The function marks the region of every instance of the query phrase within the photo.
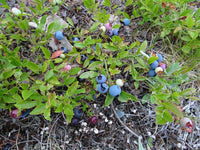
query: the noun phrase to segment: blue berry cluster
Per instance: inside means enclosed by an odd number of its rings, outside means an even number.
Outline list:
[[[103,94],[107,92],[108,90],[108,85],[105,83],[107,79],[105,75],[101,74],[98,76],[97,76],[96,80],[98,84],[97,86],[97,90],[98,92]]]
[[[112,85],[110,88],[108,86],[105,82],[106,82],[107,79],[106,79],[105,75],[102,75],[102,74],[98,76],[97,77],[96,79],[98,84],[97,86],[97,90],[98,92],[103,94],[107,92],[108,91],[108,87],[109,88],[109,94],[114,97],[116,97],[120,95],[121,93],[121,88],[117,85]]]
[[[150,64],[151,71],[150,69],[149,74],[149,76],[152,77],[156,76],[157,74],[161,75],[166,68],[166,66],[163,62],[162,64],[163,58],[163,56],[162,55],[157,53],[158,54],[154,54],[154,53],[152,54],[158,57],[158,60],[157,60]]]
[[[82,120],[83,115],[83,111],[81,109],[75,108],[73,111],[74,115],[72,119],[70,124],[73,126],[78,126],[80,122],[81,118]]]

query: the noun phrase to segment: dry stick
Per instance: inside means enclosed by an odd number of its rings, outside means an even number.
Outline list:
[[[142,136],[140,136],[138,135],[125,125],[119,117],[116,112],[114,108],[113,103],[111,103],[111,107],[116,117],[122,126],[133,135],[138,138]]]

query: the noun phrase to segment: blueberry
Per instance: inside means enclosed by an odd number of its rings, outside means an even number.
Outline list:
[[[26,111],[22,113],[21,118],[26,118],[24,117],[28,116],[31,111],[31,109],[27,109]]]
[[[98,76],[97,77],[96,79],[97,83],[101,84],[99,83],[105,83],[107,79],[105,75],[102,74]]]
[[[127,26],[130,24],[130,20],[127,18],[126,17],[123,21],[124,25]]]
[[[96,44],[93,45],[93,50],[96,50]],[[97,43],[99,44],[99,48],[101,49],[101,43]]]
[[[73,36],[72,41],[79,41],[79,38],[78,37],[74,37]]]
[[[93,116],[93,118],[92,116],[90,120],[91,124],[96,125],[98,122],[98,118],[95,116]]]
[[[55,34],[54,34],[56,39],[58,40],[62,40],[64,37],[63,33],[60,31],[56,31]]]
[[[156,76],[156,74],[155,69],[154,71],[153,69],[149,71],[149,76],[152,77]]]
[[[96,61],[92,60],[91,59],[90,64]]]
[[[160,58],[156,61],[161,62],[163,61],[163,56],[160,54],[158,54],[156,55]]]
[[[112,35],[113,37],[113,31],[112,30],[108,30],[106,33],[107,35],[111,37]]]
[[[77,109],[77,108],[73,110],[74,114],[74,117],[77,118],[81,119],[83,115],[83,111],[81,109]]]
[[[85,55],[81,55],[81,61],[84,62],[87,58]]]
[[[113,32],[114,35],[118,36],[119,34],[119,29],[114,29]]]
[[[114,97],[119,96],[121,92],[121,88],[117,85],[112,85],[109,89],[109,91],[110,95]]]
[[[158,65],[158,61],[155,61],[151,64],[150,65],[151,69],[156,69],[154,68],[158,67],[159,63]]]
[[[103,84],[98,84],[97,87],[97,91],[100,93],[106,93],[108,90],[108,85],[105,83],[101,83]]]
[[[73,126],[78,126],[80,122],[81,121],[77,118],[72,118],[71,123],[69,123]]]
[[[65,47],[61,47],[60,50],[63,51],[65,52],[63,53],[68,53],[68,51]]]

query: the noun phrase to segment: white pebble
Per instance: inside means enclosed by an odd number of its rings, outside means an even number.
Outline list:
[[[105,115],[101,112],[98,114],[101,116]]]
[[[148,136],[151,136],[151,132],[147,132]]]
[[[86,122],[82,122],[81,125],[83,126],[87,126],[87,123]]]
[[[69,141],[65,141],[66,144],[69,144]]]
[[[79,132],[82,132],[82,129],[80,127]]]
[[[181,143],[177,143],[177,147],[180,148],[182,147],[182,144]]]
[[[96,104],[92,105],[94,106],[95,109],[97,105]]]
[[[83,129],[83,132],[87,131],[86,130],[85,126]]]
[[[94,133],[97,134],[99,133],[98,129],[94,128]]]
[[[108,120],[109,119],[105,118],[105,122],[108,122]]]
[[[78,131],[76,129],[75,134],[78,134]]]
[[[116,85],[120,86],[121,88],[124,84],[122,79],[117,79],[116,81]]]
[[[108,123],[110,126],[112,124],[112,120],[111,119]]]

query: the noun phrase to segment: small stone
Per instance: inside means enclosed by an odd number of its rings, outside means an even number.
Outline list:
[[[125,114],[123,111],[117,110],[116,112],[119,118],[122,118]]]
[[[94,128],[94,133],[97,134],[99,133],[98,129]]]
[[[112,120],[111,119],[108,123],[110,126],[112,124]]]

